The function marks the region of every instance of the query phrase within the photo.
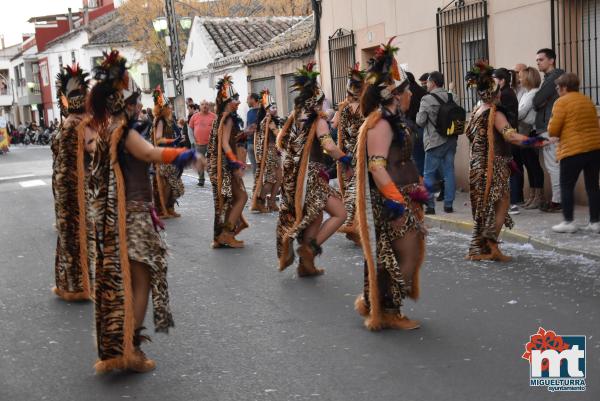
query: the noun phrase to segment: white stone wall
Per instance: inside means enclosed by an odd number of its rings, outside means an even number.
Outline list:
[[[91,71],[93,58],[102,56],[102,51],[109,51],[108,47],[87,46],[88,42],[88,34],[84,30],[69,39],[56,44],[48,48],[43,52],[39,53],[40,57],[48,56],[48,65],[50,78],[53,82],[60,69],[59,57],[62,57],[63,65],[70,65],[72,59],[71,52],[75,52],[75,59],[84,71]],[[132,47],[117,48],[125,58],[126,57],[131,66],[130,73],[133,78],[141,88],[142,77],[142,73],[148,73],[148,67],[141,54]],[[59,114],[59,109],[56,100],[56,88],[52,85],[53,115],[58,118]],[[145,107],[152,107],[153,103],[151,94],[142,94],[142,102]]]

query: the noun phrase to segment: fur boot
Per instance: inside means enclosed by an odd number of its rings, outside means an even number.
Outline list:
[[[359,315],[363,317],[367,317],[369,314],[369,308],[368,308],[363,295],[361,293],[356,299],[354,305],[355,309],[359,314]]]

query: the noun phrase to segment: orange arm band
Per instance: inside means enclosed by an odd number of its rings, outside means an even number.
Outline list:
[[[233,161],[237,161],[237,158],[233,152],[233,151],[229,150],[231,151],[226,152],[226,156],[228,160]]]
[[[380,191],[385,198],[401,203],[405,203],[405,200],[403,196],[398,190],[396,186],[393,181],[391,181],[386,184],[380,188]]]
[[[162,163],[167,164],[172,163],[177,157],[177,156],[186,151],[186,149],[184,148],[162,148],[161,156],[162,160]]]

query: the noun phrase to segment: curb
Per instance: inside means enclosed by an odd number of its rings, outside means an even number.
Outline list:
[[[538,239],[528,234],[515,230],[510,230],[503,228],[501,235],[504,239],[521,244],[531,244],[535,249],[558,252],[559,253],[569,255],[583,256],[591,259],[600,261],[600,253],[596,253],[587,251],[582,251],[564,246],[560,246],[551,242]],[[470,234],[472,233],[473,225],[472,221],[466,221],[457,219],[445,218],[437,216],[427,215],[425,217],[430,226],[451,231],[455,231]],[[183,173],[183,175],[197,180],[197,176],[189,174]],[[247,187],[247,190],[251,190],[253,188]]]
[[[535,249],[553,251],[564,254],[582,256],[595,260],[600,260],[600,253],[579,250],[564,246],[560,246],[554,243],[536,238],[528,234],[515,230],[510,230],[503,228],[501,235],[504,239],[523,244],[531,244]],[[473,227],[473,223],[468,221],[432,216],[425,216],[427,221],[432,227],[455,231],[471,234]]]

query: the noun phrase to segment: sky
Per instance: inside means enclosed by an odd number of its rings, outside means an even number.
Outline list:
[[[70,6],[74,12],[79,10],[83,4],[82,0],[1,0],[2,6],[2,12],[0,12],[0,35],[4,35],[6,46],[10,46],[21,42],[21,37],[22,33],[34,33],[34,25],[27,22],[31,17],[63,13],[67,13]],[[115,3],[120,3],[116,0]]]

